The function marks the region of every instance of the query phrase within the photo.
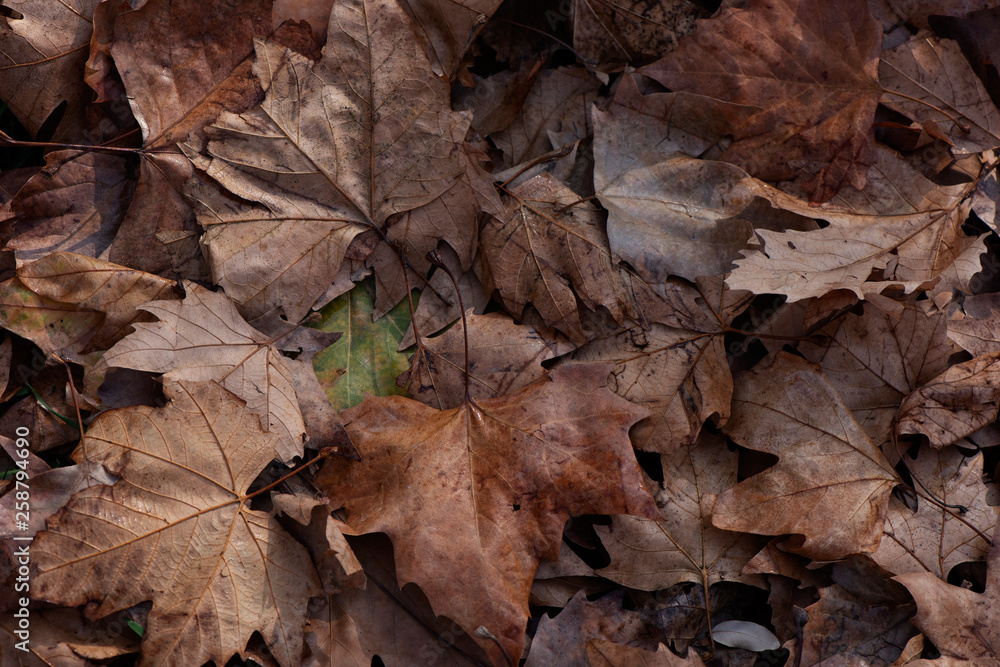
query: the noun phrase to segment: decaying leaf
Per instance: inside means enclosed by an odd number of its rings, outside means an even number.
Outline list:
[[[234,654],[243,650],[253,631],[261,632],[281,666],[299,664],[307,597],[321,587],[305,549],[289,537],[272,518],[245,505],[247,487],[275,455],[276,435],[263,432],[257,418],[239,399],[215,383],[179,383],[166,388],[172,403],[163,408],[133,407],[104,413],[90,425],[82,455],[101,464],[122,479],[113,486],[95,486],[77,494],[32,546],[35,594],[40,598],[72,607],[92,602],[94,619],[148,600],[154,601],[142,644],[144,663],[185,666],[212,661],[223,665]]]
[[[443,412],[402,397],[371,397],[342,416],[363,460],[324,467],[317,482],[334,500],[346,506],[348,524],[357,533],[384,532],[394,541],[399,583],[415,582],[425,592],[436,613],[449,616],[470,633],[483,626],[495,640],[483,636],[477,639],[498,665],[521,654],[531,581],[540,558],[557,558],[562,529],[570,514],[611,513],[657,516],[655,504],[645,488],[627,441],[627,429],[644,415],[640,409],[613,395],[603,386],[608,367],[601,365],[565,367],[512,395],[470,402]],[[446,580],[439,576],[443,566],[452,574]],[[413,532],[413,521],[424,527]]]
[[[134,324],[136,331],[123,339],[104,355],[103,360],[108,366],[130,368],[164,374],[166,382],[215,380],[245,400],[250,411],[261,416],[265,429],[276,433],[278,456],[287,462],[302,454],[304,427],[296,398],[291,370],[272,340],[246,323],[230,300],[223,294],[209,291],[193,283],[185,282],[186,297],[179,301],[156,301],[147,303],[140,308],[155,316],[158,322]]]
[[[871,555],[872,559],[888,571],[898,575],[914,572],[930,572],[946,580],[952,567],[962,562],[983,560],[986,556],[993,527],[999,518],[997,509],[987,504],[987,488],[982,479],[983,457],[981,453],[967,459],[955,448],[933,450],[924,446],[916,459],[904,459],[911,474],[939,503],[918,492],[918,504],[915,512],[896,497],[890,500],[885,533],[878,550]]]
[[[860,189],[864,186],[866,171],[875,158],[871,130],[875,109],[882,92],[877,80],[877,65],[881,42],[880,30],[863,0],[832,4],[816,0],[768,2],[752,0],[745,9],[726,8],[712,22],[703,22],[696,34],[681,39],[676,49],[658,61],[640,70],[669,88],[709,96],[728,102],[759,107],[762,111],[732,127],[736,140],[721,158],[740,166],[756,177],[771,180],[789,180],[796,175],[791,163],[804,159],[826,165],[808,187],[814,201],[827,201],[847,182]]]
[[[705,664],[695,652],[689,650],[685,658],[679,657],[662,644],[653,652],[636,647],[622,645],[607,640],[595,638],[587,642],[586,653],[590,666],[596,667],[701,667]]]
[[[776,535],[791,533],[804,536],[804,541],[790,544],[790,549],[817,559],[830,560],[850,554],[876,551],[882,536],[890,492],[900,480],[879,449],[870,440],[818,368],[786,353],[780,353],[770,368],[740,374],[736,379],[732,413],[724,431],[740,445],[779,456],[778,464],[720,494],[713,509],[712,524],[721,529]]]

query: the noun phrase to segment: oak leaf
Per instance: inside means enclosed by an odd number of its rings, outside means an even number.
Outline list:
[[[702,667],[704,663],[694,650],[689,650],[686,657],[682,658],[673,653],[665,645],[660,644],[655,653],[640,648],[622,645],[602,639],[593,639],[588,642],[586,649],[590,667]]]
[[[950,507],[944,507],[919,493],[916,512],[894,496],[890,501],[885,531],[879,549],[870,557],[885,569],[898,575],[914,572],[929,572],[946,580],[953,566],[963,562],[985,560],[991,535],[998,518],[998,509],[987,505],[987,487],[983,482],[983,454],[966,459],[956,448],[933,450],[924,446],[916,459],[904,459],[910,472],[933,497]]]
[[[639,70],[673,90],[696,93],[733,103],[758,107],[762,110],[733,126],[735,141],[720,158],[738,165],[756,177],[768,180],[789,180],[796,174],[791,164],[799,159],[824,163],[824,168],[807,187],[813,201],[826,201],[847,183],[863,188],[867,170],[875,156],[871,128],[881,91],[876,78],[882,35],[864,0],[854,0],[834,5],[816,0],[767,2],[755,0],[744,9],[725,8],[716,18],[700,22],[697,32],[680,40],[676,49],[662,59]]]
[[[719,530],[711,525],[712,507],[718,494],[737,484],[736,454],[728,450],[723,437],[704,434],[696,444],[662,455],[663,483],[659,490],[651,479],[646,480],[647,486],[654,490],[661,516],[654,520],[637,517],[614,516],[611,526],[594,526],[611,559],[611,563],[597,573],[627,587],[650,591],[664,589],[684,581],[699,583],[705,588],[722,581],[738,581],[758,585],[763,582],[757,575],[741,576],[741,570],[760,548],[760,543],[751,536]]]
[[[791,543],[789,549],[820,560],[833,560],[850,554],[876,551],[881,540],[891,489],[901,482],[891,466],[856,421],[828,381],[816,367],[782,351],[769,368],[739,374],[736,379],[732,415],[723,430],[740,445],[779,456],[778,464],[720,494],[713,509],[712,524],[721,529],[775,535],[794,533],[805,538]]]
[[[661,286],[664,295],[656,295],[653,301],[640,297],[643,313],[652,323],[645,327],[635,324],[596,338],[572,354],[578,360],[610,362],[615,364],[609,383],[615,393],[648,409],[651,414],[633,428],[631,435],[636,449],[668,453],[679,447],[693,444],[704,422],[715,414],[721,424],[728,418],[733,386],[726,356],[725,335],[731,322],[749,303],[750,294],[726,289],[718,279],[703,279],[694,286],[677,279],[670,279]]]
[[[347,0],[335,4],[322,57],[317,63],[274,43],[257,40],[254,70],[266,95],[260,106],[239,116],[224,111],[208,130],[207,155],[195,155],[196,143],[185,148],[196,164],[240,199],[207,193],[198,210],[199,222],[208,229],[203,238],[215,282],[223,286],[251,318],[279,306],[290,320],[299,321],[334,280],[351,240],[365,229],[382,228],[389,217],[431,203],[464,177],[463,141],[470,122],[468,115],[450,111],[447,83],[435,76],[406,14],[394,0]]]
[[[559,369],[516,393],[496,399],[466,402],[456,409],[440,411],[403,397],[371,397],[342,416],[362,461],[323,466],[317,484],[347,509],[347,522],[356,533],[386,532],[394,543],[400,584],[414,582],[424,591],[437,614],[450,616],[470,634],[482,627],[478,640],[497,665],[521,655],[531,581],[541,558],[557,558],[562,529],[571,514],[610,513],[657,516],[654,502],[645,488],[627,438],[627,430],[644,412],[610,393],[603,385],[607,366],[584,365]],[[439,575],[444,567],[451,573],[446,579]]]
[[[307,598],[321,587],[305,549],[285,534],[274,519],[245,505],[247,488],[275,455],[276,435],[262,432],[258,419],[239,399],[215,383],[181,383],[165,388],[171,401],[165,408],[133,407],[103,413],[91,425],[77,455],[99,463],[122,479],[113,486],[95,486],[77,494],[33,544],[33,595],[68,607],[91,603],[94,619],[151,599],[153,604],[143,641],[141,664],[199,665],[209,660],[224,665],[233,654],[242,652],[253,631],[262,633],[276,659],[282,666],[299,665]]]
[[[995,665],[1000,658],[1000,625],[995,618],[1000,592],[1000,547],[995,541],[988,554],[985,590],[981,594],[949,584],[930,573],[911,573],[898,576],[894,579],[907,587],[917,604],[917,613],[911,622],[925,634],[943,655],[937,660],[923,659],[908,663],[914,667],[939,667],[948,666],[985,667]]]
[[[266,431],[274,431],[278,437],[276,446],[280,459],[288,461],[302,454],[304,427],[298,405],[291,370],[272,340],[252,327],[241,317],[234,304],[223,294],[209,291],[194,283],[185,282],[186,297],[179,301],[154,301],[141,306],[142,310],[155,316],[159,321],[134,324],[135,331],[120,341],[105,354],[102,361],[110,367],[122,367],[164,374],[165,381],[216,381],[247,402],[248,409],[261,417]]]

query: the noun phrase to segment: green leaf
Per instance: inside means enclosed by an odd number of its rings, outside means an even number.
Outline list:
[[[396,349],[409,325],[411,317],[408,300],[404,300],[380,319],[373,323],[375,284],[372,278],[357,284],[350,292],[338,298],[321,310],[322,319],[316,328],[332,332],[339,331],[344,333],[336,343],[316,355],[313,362],[316,374],[335,410],[344,410],[360,403],[366,393],[381,396],[394,394],[405,395],[405,391],[396,386],[396,377],[409,368],[408,352],[400,353]]]
[[[138,636],[142,637],[144,633],[144,629],[142,625],[133,620],[129,619],[126,621],[128,625]]]

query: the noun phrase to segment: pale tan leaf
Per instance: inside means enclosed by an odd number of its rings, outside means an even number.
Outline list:
[[[107,349],[127,334],[133,322],[151,320],[138,309],[150,301],[176,298],[175,282],[153,275],[83,255],[64,252],[55,252],[20,267],[17,274],[20,281],[39,296],[74,305],[85,309],[104,313],[104,320],[87,347],[95,349]]]
[[[985,248],[981,239],[966,235],[962,229],[970,208],[968,196],[976,187],[976,181],[953,186],[940,186],[923,177],[890,149],[880,148],[863,192],[846,187],[831,203],[811,208],[799,200],[771,191],[769,198],[776,207],[825,220],[830,225],[817,231],[757,232],[764,242],[763,250],[748,249],[727,281],[731,287],[787,295],[790,301],[822,296],[835,289],[849,289],[863,299],[865,292],[879,292],[891,285],[903,286],[908,292],[937,280],[949,288],[967,289],[969,279],[981,269],[978,258]]]
[[[996,419],[1000,408],[1000,352],[993,352],[953,366],[914,391],[902,402],[895,420],[895,435],[920,434],[928,437],[933,448],[941,448],[969,435]]]
[[[890,501],[885,533],[878,551],[870,555],[879,565],[897,575],[915,572],[929,572],[946,580],[952,567],[962,562],[984,560],[989,547],[989,539],[998,518],[998,509],[987,505],[987,488],[983,481],[983,454],[966,459],[955,447],[936,451],[923,446],[915,460],[908,457],[904,459],[911,473],[930,494],[953,508],[944,508],[918,491],[917,512],[894,497]],[[953,506],[963,506],[965,510],[956,510]]]
[[[233,304],[224,294],[212,292],[188,281],[184,286],[187,294],[183,300],[150,302],[140,308],[159,319],[154,323],[135,323],[136,331],[123,339],[104,355],[103,362],[112,367],[124,367],[164,374],[167,381],[216,381],[246,401],[249,410],[260,416],[266,430],[276,432],[278,456],[286,462],[302,454],[304,427],[298,405],[291,370],[271,340],[245,322]]]
[[[890,492],[901,480],[863,430],[818,368],[782,351],[770,367],[737,375],[732,414],[723,430],[740,445],[779,456],[779,462],[718,496],[711,521],[718,528],[772,535],[795,534],[805,539],[788,545],[790,549],[816,559],[828,560],[876,550],[882,536]]]
[[[760,542],[752,536],[720,530],[711,525],[712,507],[718,494],[737,484],[737,454],[729,451],[723,437],[703,434],[696,444],[662,455],[663,487],[654,492],[661,516],[654,520],[637,517],[614,516],[611,526],[594,526],[611,559],[610,564],[597,573],[627,587],[650,591],[664,589],[684,581],[699,583],[706,587],[722,581],[739,581],[756,585],[763,584],[762,578],[754,575],[741,575],[741,570],[760,548]],[[647,487],[656,489],[655,481],[647,479]]]
[[[591,311],[603,305],[618,322],[625,315],[635,315],[631,294],[613,262],[598,211],[589,202],[579,203],[579,197],[551,175],[543,173],[509,190],[513,198],[503,220],[491,216],[481,229],[481,248],[488,289],[498,289],[507,309],[518,320],[529,302],[538,310],[546,324],[560,330],[578,345],[586,341],[577,304],[577,297]]]
[[[276,436],[262,432],[257,416],[248,411],[242,401],[215,383],[193,383],[168,386],[169,405],[164,408],[134,407],[103,413],[89,426],[86,457],[99,462],[122,479],[113,486],[95,486],[76,495],[52,524],[52,530],[40,533],[32,547],[34,568],[33,591],[39,598],[74,607],[93,601],[96,618],[151,599],[153,606],[142,644],[143,664],[191,666],[210,660],[223,665],[232,655],[243,650],[253,631],[260,632],[283,667],[299,664],[307,598],[320,586],[305,549],[285,534],[275,520],[245,505],[247,487],[275,455]]]
[[[925,35],[921,35],[882,54],[879,64],[879,80],[886,93],[880,102],[918,122],[932,121],[947,134],[956,153],[976,153],[1000,146],[1000,114],[983,85],[955,42]]]

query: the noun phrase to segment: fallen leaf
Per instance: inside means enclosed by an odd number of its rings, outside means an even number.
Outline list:
[[[14,634],[18,627],[18,620],[9,614],[0,618],[0,635],[5,639],[0,644],[0,661],[5,664],[29,667],[88,667],[102,661],[138,651],[139,645],[137,636],[117,619],[105,619],[96,622],[85,619],[80,611],[67,609],[41,610],[32,609],[30,613],[30,638],[26,643],[27,651],[23,652],[17,646],[22,640]]]
[[[402,5],[413,22],[423,43],[435,74],[449,78],[454,77],[464,55],[476,36],[485,26],[488,20],[500,5],[501,0],[405,0]]]
[[[606,365],[562,368],[516,393],[500,398],[466,402],[456,409],[439,411],[403,397],[371,397],[342,416],[363,460],[324,467],[316,483],[346,509],[348,523],[356,533],[385,532],[394,542],[400,584],[414,582],[426,593],[436,613],[449,616],[470,633],[483,626],[494,640],[475,635],[497,665],[521,654],[531,581],[541,558],[556,559],[563,527],[570,514],[611,513],[655,516],[655,505],[645,488],[627,441],[627,429],[644,414],[603,387]],[[439,575],[443,562],[453,574],[446,580]]]
[[[635,311],[626,285],[613,263],[598,211],[549,174],[541,174],[522,184],[508,190],[513,199],[503,220],[492,217],[481,228],[481,247],[487,288],[498,290],[509,313],[519,320],[529,302],[536,308],[547,325],[559,329],[578,345],[586,341],[577,306],[577,298],[590,310],[604,305],[617,321]]]
[[[864,0],[853,0],[835,5],[814,0],[770,2],[754,0],[744,9],[726,8],[716,17],[701,24],[696,34],[680,39],[677,48],[658,61],[639,70],[673,90],[697,93],[732,103],[760,107],[762,111],[733,126],[735,141],[720,158],[738,165],[760,179],[785,181],[796,175],[791,163],[800,160],[817,161],[826,165],[807,187],[813,201],[826,201],[847,183],[864,188],[866,171],[875,159],[871,130],[876,106],[882,92],[877,79],[877,64],[882,41],[879,26],[870,13]]]
[[[615,363],[609,383],[615,393],[649,410],[651,414],[632,430],[633,443],[637,449],[665,453],[694,443],[704,422],[715,414],[720,425],[728,418],[732,392],[732,377],[728,367],[724,338],[731,322],[748,304],[749,293],[727,291],[718,279],[704,279],[694,286],[677,279],[670,279],[661,287],[666,298],[655,305],[644,303],[643,313],[654,321],[646,327],[635,324],[595,339],[575,352],[572,357],[577,360]]]
[[[737,375],[732,414],[723,430],[740,445],[779,456],[778,464],[720,494],[713,509],[712,524],[725,530],[774,535],[791,534],[804,537],[787,548],[819,560],[834,560],[850,554],[876,551],[881,540],[891,489],[901,481],[882,454],[866,435],[818,368],[786,353],[779,353],[771,367]]]
[[[193,283],[185,282],[186,298],[178,301],[154,301],[141,306],[142,310],[155,316],[158,322],[134,323],[135,332],[125,337],[104,355],[103,361],[107,366],[129,368],[164,374],[166,382],[214,380],[247,402],[248,409],[261,417],[266,430],[275,432],[278,438],[276,445],[279,457],[285,462],[302,455],[305,428],[297,402],[291,370],[271,340],[245,322],[233,304],[224,294],[211,292]]]
[[[881,445],[889,441],[892,434],[892,421],[902,400],[915,389],[946,369],[951,351],[947,341],[947,325],[942,314],[928,316],[915,304],[906,304],[900,314],[890,314],[872,304],[865,304],[862,315],[849,313],[816,332],[816,342],[801,342],[797,349],[809,361],[818,364],[845,404],[874,443]]]
[[[92,349],[108,349],[126,335],[134,322],[152,320],[138,308],[150,301],[177,298],[175,282],[153,275],[87,256],[72,253],[54,252],[19,268],[18,277],[23,284],[41,297],[75,305],[84,309],[104,313],[104,319],[87,346]]]
[[[66,102],[64,119],[53,136],[56,141],[73,141],[82,137],[84,108],[93,93],[83,80],[84,65],[87,60],[92,30],[92,18],[99,0],[71,0],[53,3],[46,0],[9,0],[4,4],[22,16],[16,19],[4,19],[0,25],[0,51],[4,56],[3,75],[0,79],[0,96],[34,137],[48,118],[62,103]]]
[[[275,455],[276,436],[263,433],[256,418],[239,399],[215,383],[192,383],[167,386],[170,404],[163,408],[133,407],[103,413],[89,426],[86,449],[79,454],[101,464],[122,479],[113,486],[97,486],[78,493],[33,544],[33,595],[58,604],[76,606],[92,601],[91,616],[97,618],[147,600],[154,601],[142,645],[144,661],[169,665],[195,665],[211,660],[224,665],[232,655],[242,651],[254,630],[262,634],[280,665],[299,664],[307,597],[321,586],[304,548],[286,535],[272,518],[245,505],[247,487]]]
[[[587,665],[588,643],[595,639],[639,645],[643,649],[657,646],[639,612],[622,608],[622,595],[615,592],[590,603],[581,591],[553,618],[543,615],[534,638],[525,667],[539,667],[551,665]]]
[[[879,63],[879,80],[886,92],[880,102],[916,121],[932,121],[945,132],[957,153],[975,153],[1000,146],[1000,114],[977,76],[955,42],[930,36],[920,36],[883,53]]]
[[[780,648],[780,642],[770,631],[758,624],[751,622],[739,620],[729,620],[716,624],[712,629],[712,636],[714,641],[729,647],[739,648],[755,652],[774,650]]]
[[[16,278],[0,282],[0,324],[6,329],[34,342],[44,353],[70,356],[82,349],[93,336],[103,319],[102,313],[37,295]]]
[[[442,335],[425,340],[412,358],[410,371],[400,376],[400,382],[408,386],[411,396],[437,409],[449,409],[457,407],[465,400],[467,383],[470,399],[496,398],[516,392],[546,375],[542,362],[570,351],[574,345],[554,331],[526,325],[517,325],[504,315],[497,313],[478,315],[468,312],[465,319],[468,331],[461,322]],[[468,384],[465,375],[466,339],[468,343]]]
[[[946,583],[931,573],[911,573],[893,578],[908,589],[917,604],[917,614],[911,621],[941,652],[942,658],[935,660],[917,660],[908,664],[914,667],[935,667],[943,665],[967,665],[971,667],[994,665],[1000,658],[1000,625],[994,619],[1000,582],[1000,547],[994,542],[988,555],[985,590],[981,594]]]
[[[916,512],[895,497],[890,500],[885,533],[878,550],[871,555],[872,559],[888,571],[898,575],[914,572],[929,572],[946,580],[952,567],[962,562],[984,560],[989,547],[989,540],[998,517],[997,509],[987,504],[987,488],[983,481],[983,454],[966,459],[956,448],[934,450],[924,446],[915,460],[908,457],[904,459],[910,474],[920,482]],[[927,493],[951,507],[944,507],[927,497]],[[965,510],[956,510],[953,506],[962,506]]]
[[[730,287],[762,293],[785,294],[790,301],[822,296],[835,289],[849,289],[863,299],[866,292],[880,292],[888,286],[902,286],[908,292],[938,279],[951,287],[967,290],[968,281],[980,270],[979,257],[984,249],[980,238],[966,235],[961,228],[969,213],[968,194],[975,189],[976,181],[942,187],[923,177],[890,149],[880,148],[863,191],[845,188],[836,200],[819,207],[807,207],[800,201],[771,191],[770,201],[778,207],[825,220],[829,226],[815,231],[756,232],[764,242],[763,250],[747,249],[727,281]]]
[[[392,0],[347,0],[335,4],[323,56],[317,63],[274,43],[257,41],[254,69],[266,94],[261,106],[240,116],[224,112],[208,130],[207,156],[194,155],[194,144],[185,148],[198,165],[240,200],[204,199],[198,211],[199,222],[208,229],[203,239],[214,277],[251,317],[281,306],[289,320],[299,321],[333,281],[352,239],[367,228],[381,228],[389,216],[428,204],[451,188],[463,175],[463,140],[470,123],[468,116],[448,109],[448,84],[434,75],[404,11]]]
[[[641,648],[626,646],[602,639],[594,639],[589,640],[586,649],[590,667],[702,667],[704,663],[693,650],[689,650],[685,658],[679,657],[661,643],[654,653]]]
[[[329,401],[336,410],[344,410],[360,403],[366,394],[379,395],[403,394],[396,384],[396,377],[408,367],[407,355],[396,351],[409,323],[409,303],[403,302],[373,323],[374,293],[372,282],[366,281],[356,285],[351,291],[335,300],[320,311],[322,318],[317,327],[324,331],[339,331],[344,333],[336,343],[315,355],[314,362],[317,377],[326,390]]]
[[[664,589],[684,581],[699,583],[705,588],[722,581],[739,581],[755,585],[763,584],[759,576],[741,574],[742,569],[760,548],[760,543],[747,535],[719,530],[711,525],[712,509],[716,496],[736,484],[736,453],[729,451],[723,437],[703,435],[697,443],[662,455],[663,487],[657,490],[654,480],[646,479],[647,487],[655,489],[655,497],[661,516],[654,520],[638,517],[614,516],[611,526],[594,526],[611,560],[608,566],[598,570],[598,574],[630,588],[652,591]]]

